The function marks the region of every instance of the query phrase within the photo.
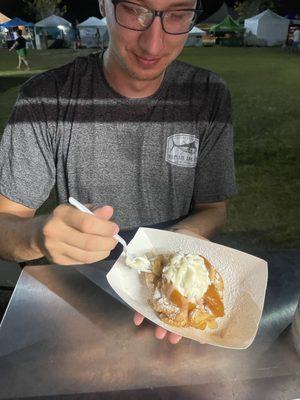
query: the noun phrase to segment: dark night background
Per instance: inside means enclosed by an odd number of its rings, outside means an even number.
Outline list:
[[[97,0],[63,0],[62,5],[67,5],[67,13],[63,16],[72,22],[78,21],[82,21],[91,16],[100,17]],[[29,20],[33,18],[26,14],[22,0],[0,0],[0,11],[11,18],[18,17]],[[300,0],[278,0],[282,15],[300,12]],[[203,19],[204,19],[216,11],[222,4],[224,0],[203,0],[203,6],[204,10]],[[233,0],[226,0],[226,2],[229,6],[233,6],[235,1]]]

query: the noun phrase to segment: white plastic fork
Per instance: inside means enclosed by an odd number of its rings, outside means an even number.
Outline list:
[[[127,265],[135,269],[138,269],[139,271],[148,272],[150,271],[150,263],[146,256],[137,257],[132,254],[131,255],[128,253],[128,249],[127,244],[123,238],[117,234],[113,236],[123,247],[123,250],[125,254],[126,258],[126,265]],[[72,205],[79,210],[88,214],[93,215],[94,215],[94,213],[81,203],[77,200],[70,196],[68,200],[71,205]],[[138,264],[145,264],[139,267],[138,268]],[[144,265],[147,264],[147,266]]]
[[[76,208],[83,212],[93,215],[94,215],[94,213],[81,203],[77,200],[72,197],[69,197],[68,202]],[[123,249],[126,254],[128,253],[127,244],[123,238],[117,234],[113,236],[123,247]]]

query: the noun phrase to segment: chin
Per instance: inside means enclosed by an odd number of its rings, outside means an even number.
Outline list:
[[[149,67],[144,67],[140,65],[139,64],[133,56],[132,58],[128,59],[128,62],[126,63],[127,71],[131,77],[141,81],[151,81],[157,79],[163,75],[167,67],[171,62],[171,61],[167,62],[163,59],[159,61],[156,65]]]
[[[154,71],[142,71],[138,69],[134,70],[132,69],[128,70],[129,73],[131,77],[137,80],[142,81],[152,81],[157,79],[163,75],[165,71],[165,67],[164,69],[158,69]]]

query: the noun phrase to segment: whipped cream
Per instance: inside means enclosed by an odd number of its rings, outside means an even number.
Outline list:
[[[167,281],[172,283],[175,288],[185,297],[194,304],[203,297],[210,284],[209,274],[204,261],[203,257],[193,254],[186,254],[179,252],[172,256],[167,264],[164,268],[162,274]]]
[[[138,256],[140,257],[136,257],[132,258],[126,257],[126,264],[130,267],[138,270],[138,272],[151,272],[151,265],[150,261],[147,256]]]

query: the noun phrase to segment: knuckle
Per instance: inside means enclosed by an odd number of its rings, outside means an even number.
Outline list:
[[[58,206],[53,210],[53,216],[59,218],[64,214],[69,207],[69,206],[62,204]]]
[[[52,230],[51,222],[49,221],[43,226],[42,231],[42,233],[45,238],[47,238],[51,236]]]
[[[91,231],[93,226],[93,221],[89,218],[83,218],[81,224],[82,231],[87,233]]]

